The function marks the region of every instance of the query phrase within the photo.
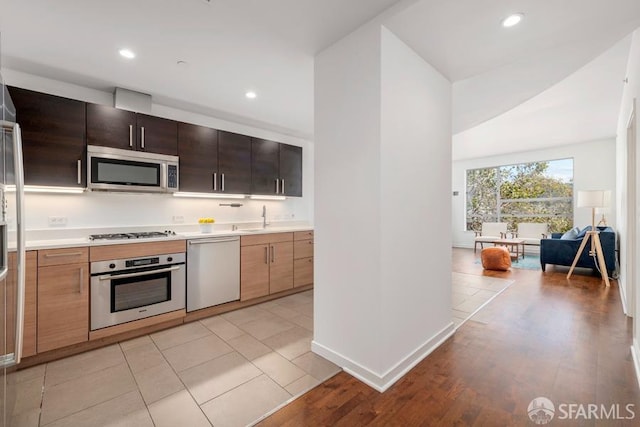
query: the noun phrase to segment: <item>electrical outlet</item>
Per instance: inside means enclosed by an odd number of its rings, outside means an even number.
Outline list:
[[[67,224],[68,218],[64,216],[52,216],[48,217],[48,222],[49,226],[66,226]]]
[[[172,218],[173,223],[184,223],[184,216],[180,215],[174,215]]]

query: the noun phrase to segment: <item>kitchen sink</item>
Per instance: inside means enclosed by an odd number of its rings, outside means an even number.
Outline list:
[[[253,229],[240,229],[237,231],[244,232],[257,232],[265,230],[261,228],[255,228]]]

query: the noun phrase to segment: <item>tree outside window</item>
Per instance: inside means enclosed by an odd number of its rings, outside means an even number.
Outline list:
[[[480,231],[482,222],[507,222],[509,230],[516,231],[518,222],[548,223],[550,232],[563,232],[571,228],[573,223],[573,158],[556,160],[467,170],[466,205],[466,229]]]

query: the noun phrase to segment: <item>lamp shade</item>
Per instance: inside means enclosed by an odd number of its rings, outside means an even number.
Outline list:
[[[599,207],[608,207],[610,204],[611,195],[611,191],[607,190],[590,190],[588,191],[578,191],[577,204],[578,207],[596,208]]]

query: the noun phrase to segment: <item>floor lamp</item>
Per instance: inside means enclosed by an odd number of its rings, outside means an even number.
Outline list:
[[[603,279],[608,287],[610,286],[605,260],[599,236],[599,232],[595,224],[595,208],[607,207],[610,194],[608,191],[600,190],[594,190],[592,191],[578,191],[577,203],[577,207],[584,207],[592,209],[592,223],[591,230],[587,232],[581,243],[567,276],[567,280],[570,278],[579,259],[585,247],[589,240],[591,241],[591,248],[589,252],[590,256],[595,256]]]

